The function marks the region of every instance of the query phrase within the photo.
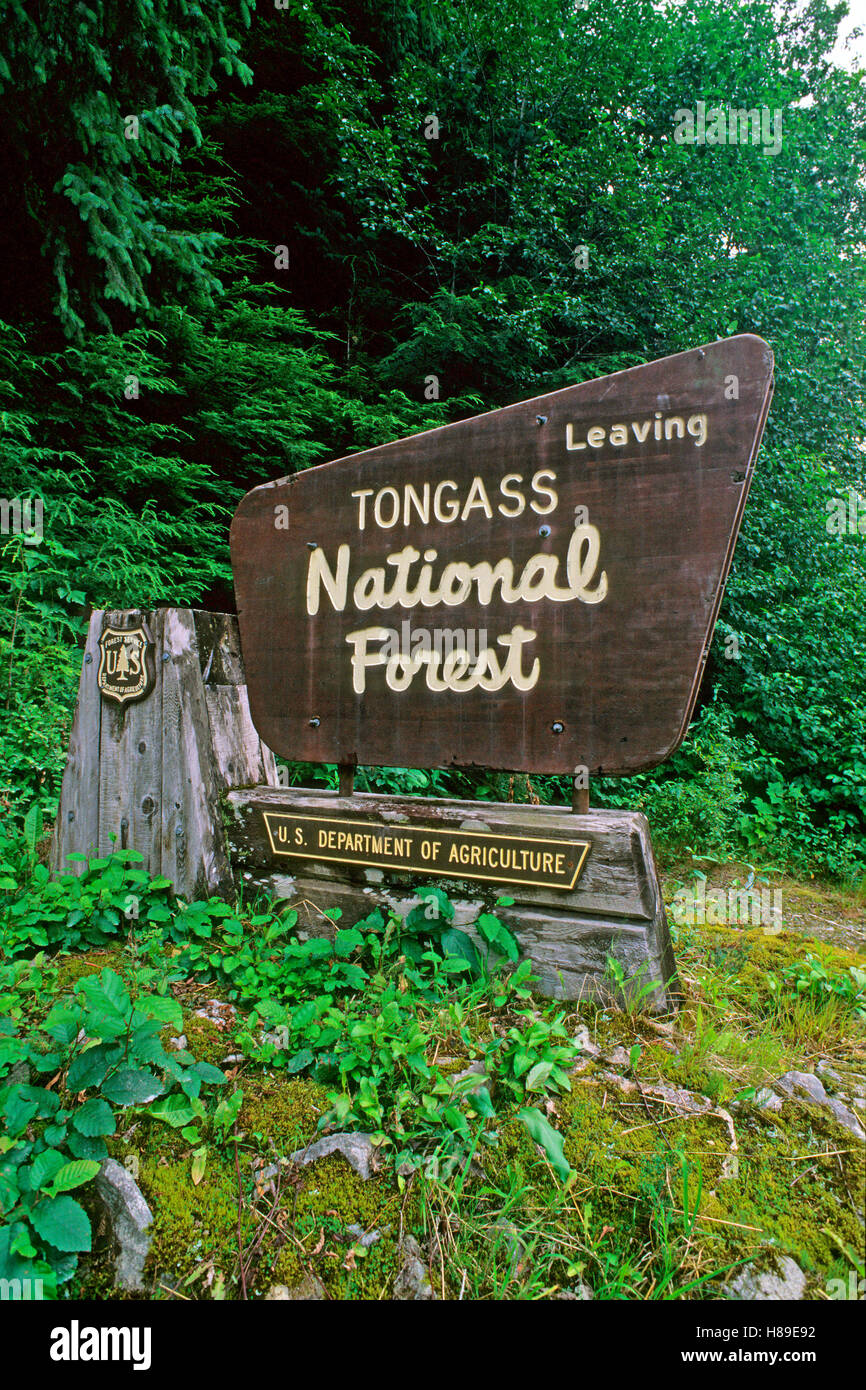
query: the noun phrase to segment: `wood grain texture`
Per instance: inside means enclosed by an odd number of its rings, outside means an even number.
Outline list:
[[[436,767],[459,765],[556,773],[626,774],[654,766],[672,753],[685,734],[697,693],[733,552],[772,390],[773,354],[759,337],[742,335],[351,456],[254,489],[242,500],[232,524],[232,559],[252,718],[264,741],[285,757],[338,763]],[[422,668],[403,692],[387,688],[383,667],[367,669],[363,693],[354,689],[349,634],[374,624],[398,632],[406,620],[412,629],[487,633],[487,645],[505,659],[498,639],[519,627],[536,635],[525,643],[524,674],[537,656],[540,674],[533,689],[431,690]],[[487,603],[473,580],[458,603],[375,603],[358,606],[355,584],[371,568],[397,574],[397,556],[409,545],[419,552],[402,594],[416,596],[423,558],[429,551],[433,591],[441,584],[444,566],[509,563],[516,578],[536,556],[556,557],[561,588],[570,541],[579,517],[598,530],[600,548],[595,580],[603,570],[608,588],[602,600],[532,598],[523,590],[509,603],[499,587]],[[345,605],[339,612],[332,594],[322,586],[317,613],[308,612],[308,577],[314,552],[337,575],[339,546],[350,547]],[[530,483],[541,473],[557,496],[555,509],[543,512],[550,500]],[[502,481],[519,475],[524,504],[509,500]],[[460,516],[445,520],[445,502],[460,501]],[[361,500],[351,493],[364,493],[365,526],[359,529]],[[446,487],[435,515],[435,488]],[[385,498],[376,523],[375,498]]]
[[[481,911],[492,910],[511,928],[538,974],[543,992],[555,997],[573,999],[605,996],[608,956],[618,959],[628,977],[656,985],[650,1006],[664,1012],[672,1006],[678,987],[670,937],[645,817],[637,813],[594,810],[582,817],[555,808],[361,795],[348,799],[335,793],[259,788],[227,794],[229,853],[238,882],[247,890],[261,888],[296,905],[303,928],[313,934],[331,933],[333,925],[322,915],[327,907],[341,908],[340,926],[348,926],[379,906],[392,907],[403,916],[417,900],[417,889],[434,882],[445,888],[455,905],[455,925],[473,934],[472,923]],[[280,810],[296,815],[351,817],[370,821],[371,825],[465,828],[513,836],[517,845],[530,836],[588,838],[592,844],[581,879],[570,892],[505,883],[483,883],[460,877],[431,879],[395,871],[275,857],[264,827],[264,812]],[[501,895],[514,900],[508,907],[495,905]]]
[[[99,752],[102,703],[96,681],[99,658],[99,637],[101,630],[101,617],[90,622],[82,660],[82,669],[50,858],[50,871],[80,874],[84,868],[83,862],[66,860],[68,854],[96,855],[99,838]]]
[[[139,851],[149,872],[165,874],[184,898],[226,890],[232,884],[219,798],[227,788],[277,783],[274,755],[263,745],[249,718],[236,620],[228,615],[198,613],[192,610],[164,609],[145,614],[138,611],[94,612],[90,623],[51,859],[53,872],[71,869],[64,857],[74,850],[93,857],[124,846]],[[119,706],[100,699],[96,684],[99,636],[104,624],[125,629],[145,620],[156,643],[154,691],[138,703]]]

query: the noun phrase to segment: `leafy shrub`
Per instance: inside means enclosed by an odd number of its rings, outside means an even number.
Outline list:
[[[808,998],[815,1004],[819,1005],[830,999],[836,999],[859,1018],[866,1023],[866,969],[851,967],[844,971],[830,969],[813,955],[807,955],[805,959],[794,962],[783,970],[781,983],[776,977],[771,976],[768,983],[772,993],[777,998],[786,993]]]
[[[79,979],[70,1000],[56,1002],[38,1024],[28,1025],[16,1016],[17,986],[26,974],[33,983],[33,967],[20,961],[0,968],[0,1111],[4,1131],[0,1139],[0,1279],[43,1279],[43,1295],[55,1298],[57,1287],[74,1275],[80,1253],[91,1249],[90,1219],[84,1207],[69,1193],[91,1183],[108,1152],[105,1140],[117,1131],[117,1110],[146,1106],[158,1118],[177,1113],[177,1097],[185,1114],[203,1115],[202,1086],[226,1081],[223,1072],[182,1050],[165,1052],[160,1035],[167,1024],[179,1031],[182,1011],[176,1001],[162,994],[133,997],[120,977],[110,969]]]
[[[170,920],[171,884],[166,878],[152,877],[134,865],[142,863],[142,855],[132,850],[118,850],[106,858],[88,860],[78,853],[69,858],[87,864],[82,875],[62,874],[52,879],[46,866],[34,862],[24,840],[0,839],[0,954],[12,958],[42,949],[55,950],[107,944],[136,922],[141,927]]]

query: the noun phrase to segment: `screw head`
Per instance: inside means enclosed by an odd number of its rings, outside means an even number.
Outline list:
[[[313,717],[308,721],[310,727],[317,728],[320,726],[320,721],[319,717]]]
[[[552,732],[556,735],[561,734],[564,730],[564,726],[562,722],[558,721],[554,721],[551,726]]]
[[[551,533],[551,529],[549,525],[544,524],[539,527],[538,531],[538,535],[543,538],[549,537]]]

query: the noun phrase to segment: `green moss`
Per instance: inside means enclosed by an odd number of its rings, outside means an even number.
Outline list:
[[[807,1271],[826,1279],[840,1254],[834,1236],[856,1249],[861,1249],[863,1234],[857,1214],[866,1184],[866,1161],[862,1147],[817,1107],[795,1102],[786,1103],[781,1114],[769,1116],[747,1109],[737,1121],[739,1170],[737,1179],[718,1188],[719,1214],[758,1228],[780,1248],[790,1254]],[[749,1242],[739,1231],[727,1236],[730,1247],[741,1248]]]
[[[417,1219],[417,1205],[401,1191],[394,1175],[384,1174],[365,1182],[339,1155],[284,1171],[276,1208],[272,1191],[255,1192],[249,1142],[261,1133],[269,1150],[285,1154],[316,1137],[316,1123],[328,1104],[325,1089],[306,1081],[280,1076],[245,1080],[245,1101],[238,1121],[245,1136],[240,1155],[244,1199],[241,1216],[241,1238],[246,1251],[261,1234],[250,1272],[248,1297],[264,1297],[272,1284],[298,1285],[307,1272],[314,1274],[336,1300],[386,1297],[397,1272],[401,1213],[404,1231]],[[209,1291],[197,1271],[210,1264],[223,1276],[227,1298],[238,1297],[238,1186],[233,1153],[208,1145],[205,1173],[199,1185],[192,1184],[192,1145],[169,1126],[147,1119],[142,1121],[128,1142],[115,1137],[109,1146],[121,1163],[133,1152],[138,1164],[138,1182],[154,1214],[153,1243],[146,1267],[149,1293],[154,1297],[170,1296],[168,1290],[180,1288],[186,1298],[209,1297]],[[382,1232],[381,1240],[364,1253],[349,1254],[357,1237],[346,1233],[349,1225]]]
[[[270,1077],[243,1078],[244,1100],[239,1119],[240,1126],[248,1136],[260,1135],[279,1155],[284,1156],[316,1138],[318,1120],[331,1108],[326,1089],[312,1082],[278,1073]]]
[[[182,1032],[186,1035],[188,1049],[198,1061],[204,1061],[218,1066],[222,1060],[234,1050],[231,1031],[219,1029],[211,1020],[200,1018],[193,1014],[184,1017]]]
[[[539,1212],[559,1198],[561,1209],[556,1216],[564,1249],[570,1236],[591,1252],[589,1281],[604,1288],[618,1287],[612,1271],[628,1269],[629,1287],[653,1285],[682,1259],[675,1283],[689,1297],[706,1297],[733,1276],[730,1267],[746,1260],[770,1264],[773,1252],[789,1253],[812,1279],[813,1292],[819,1292],[838,1269],[841,1244],[857,1250],[863,1242],[857,1212],[866,1180],[863,1149],[817,1108],[793,1102],[771,1118],[747,1107],[734,1116],[737,1149],[733,1153],[728,1120],[716,1113],[673,1118],[651,1102],[649,1116],[635,1095],[583,1076],[570,1095],[558,1097],[553,1122],[564,1136],[564,1153],[576,1176],[570,1192],[564,1194],[521,1123],[514,1118],[501,1125],[499,1148],[485,1151],[484,1163],[491,1185],[519,1191],[509,1215],[517,1227],[538,1228]],[[687,1288],[697,1274],[717,1273],[710,1287]]]
[[[218,1152],[209,1150],[204,1177],[197,1186],[192,1183],[191,1156],[168,1161],[147,1156],[141,1164],[138,1182],[154,1214],[152,1233],[153,1242],[146,1265],[146,1274],[152,1283],[153,1295],[160,1296],[160,1284],[176,1286],[204,1262],[213,1261],[214,1268],[228,1277],[237,1264],[238,1192],[233,1162]],[[241,1212],[241,1236],[246,1243],[254,1229],[250,1210],[247,1206]]]
[[[734,1090],[729,1079],[710,1065],[707,1058],[689,1043],[682,1043],[677,1052],[671,1052],[657,1043],[643,1045],[637,1068],[638,1077],[649,1085],[655,1080],[662,1080],[677,1087],[698,1093],[718,1103],[723,1102]]]
[[[53,962],[57,970],[57,992],[61,994],[72,989],[79,979],[99,973],[107,967],[122,972],[123,958],[123,946],[119,943],[107,948],[92,948],[83,952],[58,955]]]
[[[770,974],[778,976],[790,965],[811,955],[817,958],[831,971],[843,973],[852,967],[863,967],[863,958],[839,946],[796,933],[783,931],[776,935],[769,934],[759,928],[745,930],[724,926],[704,926],[690,927],[688,935],[688,945],[698,957],[708,962],[718,973],[731,975],[731,987],[750,996],[759,1004],[768,1003],[771,995],[767,980]]]
[[[308,1249],[316,1247],[324,1231],[326,1238],[324,1248],[313,1262],[305,1261],[335,1299],[366,1299],[388,1294],[398,1269],[398,1246],[401,1230],[410,1231],[419,1224],[417,1199],[400,1191],[396,1178],[391,1174],[381,1174],[365,1182],[340,1155],[333,1155],[303,1169],[294,1204],[296,1233]],[[359,1226],[365,1231],[378,1230],[382,1237],[366,1253],[349,1258],[352,1237],[347,1244],[341,1239],[347,1226]]]

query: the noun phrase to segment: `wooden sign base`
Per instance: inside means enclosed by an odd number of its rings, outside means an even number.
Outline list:
[[[230,889],[232,881],[218,799],[227,788],[277,782],[275,760],[251,724],[236,619],[230,615],[171,608],[145,613],[136,610],[96,611],[91,616],[51,858],[53,872],[81,872],[81,861],[67,861],[67,854],[104,857],[114,849],[129,848],[142,853],[146,870],[169,878],[180,895],[189,900]]]
[[[552,807],[325,792],[263,787],[227,793],[227,833],[233,867],[246,892],[256,887],[297,904],[302,927],[313,935],[329,932],[333,925],[321,915],[329,906],[342,909],[341,926],[351,925],[381,905],[405,914],[428,884],[442,885],[455,905],[455,925],[470,932],[480,912],[493,910],[514,933],[533,966],[545,995],[572,1000],[611,996],[610,958],[619,963],[632,991],[652,984],[643,1006],[661,1013],[673,1008],[677,994],[676,968],[646,820],[640,813],[597,810],[581,815]],[[513,905],[496,906],[499,897],[513,898]]]

